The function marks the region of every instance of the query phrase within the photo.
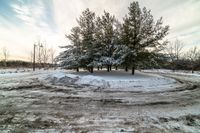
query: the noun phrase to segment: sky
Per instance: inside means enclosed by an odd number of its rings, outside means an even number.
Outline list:
[[[65,34],[69,34],[72,27],[77,25],[76,19],[78,18],[82,11],[88,8],[96,13],[96,15],[102,15],[104,10],[109,12],[114,15],[118,20],[122,21],[124,16],[128,13],[128,7],[133,0],[0,0],[0,54],[2,57],[2,50],[5,46],[9,52],[9,59],[30,60],[31,54],[32,49],[33,51],[33,44],[39,41],[45,43],[48,47],[53,48],[57,51],[57,55],[60,51],[59,46],[68,45],[70,42],[65,38]],[[138,0],[141,7],[146,7],[151,10],[153,16],[155,20],[163,16],[164,25],[169,25],[170,27],[169,35],[165,38],[171,41],[178,39],[185,43],[185,48],[188,49],[194,46],[200,46],[200,0]]]

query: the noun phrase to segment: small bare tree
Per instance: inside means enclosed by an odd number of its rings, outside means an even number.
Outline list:
[[[31,50],[30,53],[29,58],[28,58],[31,63],[33,63],[33,52]]]
[[[36,45],[36,57],[37,63],[39,66],[39,70],[41,68],[42,62],[42,55],[43,45],[39,40],[38,43]]]
[[[3,49],[3,56],[4,66],[7,67],[7,61],[9,57],[9,52],[5,46]]]
[[[50,48],[49,50],[47,46],[45,43],[41,51],[41,60],[44,68],[49,61],[50,57]]]
[[[56,53],[55,49],[51,48],[49,49],[50,55],[50,62],[53,68],[55,61],[55,51]]]
[[[174,71],[176,67],[180,57],[182,54],[182,52],[184,45],[181,41],[177,39],[176,41],[170,43],[166,46],[165,51],[169,57],[171,61],[172,68]]]
[[[198,50],[198,49],[196,46],[192,48],[185,54],[187,55],[185,55],[188,60],[190,61],[190,66],[193,74],[194,72],[194,70],[195,64],[199,58],[200,56],[200,50]]]

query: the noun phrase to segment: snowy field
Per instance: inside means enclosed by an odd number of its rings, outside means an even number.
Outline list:
[[[7,70],[0,70],[0,132],[35,132],[41,133],[46,132],[98,132],[96,133],[106,132],[110,133],[115,132],[149,132],[153,133],[158,132],[189,132],[196,133],[200,132],[200,74],[197,72],[193,74],[184,72],[172,72],[168,70],[144,70],[141,72],[137,71],[134,76],[129,73],[131,72],[117,71],[108,72],[104,71],[96,71],[92,74],[84,71],[77,73],[73,71],[59,70],[38,70],[32,73],[31,69],[11,69]]]

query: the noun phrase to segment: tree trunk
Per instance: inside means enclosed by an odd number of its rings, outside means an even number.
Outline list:
[[[109,72],[109,65],[107,65],[107,72]]]
[[[102,65],[101,67],[101,71],[103,69]]]
[[[99,66],[97,68],[99,71]]]
[[[136,74],[135,73],[135,67],[132,67],[132,75]]]
[[[90,72],[93,73],[93,67],[91,67]]]
[[[7,63],[5,59],[4,64],[5,69],[7,67]]]
[[[117,67],[116,65],[115,70],[118,70],[118,66]]]
[[[79,72],[79,67],[78,68],[77,66],[76,71]]]
[[[111,72],[112,70],[112,65],[109,65],[109,68]]]
[[[128,72],[128,67],[125,67],[125,71]]]
[[[90,73],[91,71],[90,67],[87,67],[87,69]]]
[[[194,68],[192,66],[192,73],[194,73]]]

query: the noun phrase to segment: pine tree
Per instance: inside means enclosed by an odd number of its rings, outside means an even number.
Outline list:
[[[74,27],[73,29],[72,27],[71,33],[70,35],[66,35],[66,39],[67,37],[71,42],[72,43],[72,47],[70,49],[71,52],[69,53],[71,53],[69,57],[68,56],[69,60],[70,61],[71,61],[72,68],[76,68],[77,72],[79,71],[79,67],[81,66],[80,59],[82,51],[81,50],[81,45],[80,28],[78,27]]]
[[[128,7],[129,11],[127,18],[125,18],[124,25],[126,29],[122,34],[128,34],[122,36],[126,37],[125,45],[128,46],[131,50],[129,56],[131,58],[127,58],[127,59],[129,63],[132,68],[132,74],[134,74],[135,68],[144,61],[152,54],[161,50],[166,43],[166,41],[162,42],[162,39],[168,34],[169,26],[162,26],[163,23],[161,18],[154,22],[153,16],[151,15],[151,11],[146,9],[145,6],[142,10],[139,6],[139,2],[131,2],[129,9]]]
[[[103,31],[101,23],[101,18],[99,17],[97,17],[95,23],[95,32],[94,37],[95,43],[94,54],[95,52],[94,57],[95,58],[93,64],[93,65],[97,67],[99,71],[99,67],[102,67],[103,65],[103,64],[100,59],[101,59],[101,58],[103,55],[104,51],[103,44],[102,39],[103,41]]]
[[[122,54],[121,57],[121,62],[124,67],[125,67],[125,71],[128,71],[128,66],[129,68],[131,64],[131,60],[133,57],[131,56],[133,56],[135,52],[133,48],[132,50],[129,46],[131,45],[131,40],[132,34],[130,26],[130,22],[128,18],[126,17],[128,16],[125,16],[123,25],[122,26],[121,38],[123,46],[119,49],[121,54]]]
[[[82,12],[82,14],[77,21],[80,27],[80,32],[82,39],[82,50],[83,56],[81,58],[82,62],[84,62],[84,66],[82,67],[89,67],[90,72],[93,73],[94,61],[94,57],[95,53],[94,49],[96,44],[94,39],[95,27],[95,13],[90,11],[88,8],[86,10]]]
[[[107,66],[107,70],[108,72],[111,71],[111,68],[114,63],[115,63],[115,58],[114,60],[113,54],[115,50],[116,40],[117,42],[116,37],[116,29],[115,25],[116,21],[115,17],[111,15],[108,12],[104,11],[104,15],[100,18],[99,19],[100,24],[102,29],[102,43],[101,45],[103,49],[102,57],[100,58],[100,62],[101,61],[103,65]]]
[[[72,69],[76,69],[78,73],[79,69],[80,65],[81,67],[81,63],[80,61],[82,52],[81,49],[81,45],[80,32],[80,28],[78,27],[73,27],[71,31],[71,34],[70,35],[66,35],[66,39],[67,38],[70,40],[71,44],[72,45],[68,45],[60,48],[64,48],[67,49],[58,56],[60,57],[57,57],[60,62],[60,64],[62,67]]]

